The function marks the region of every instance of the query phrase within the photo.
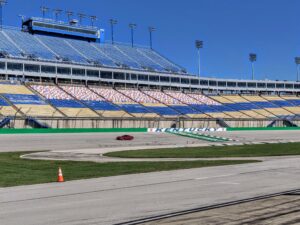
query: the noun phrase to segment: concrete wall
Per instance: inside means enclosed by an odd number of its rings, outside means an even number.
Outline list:
[[[180,119],[140,119],[99,119],[39,119],[39,122],[45,123],[53,128],[169,128],[173,127],[180,128],[216,128],[220,127],[215,120],[202,120]],[[271,120],[225,120],[226,124],[227,124],[231,127],[266,127],[273,122]],[[13,128],[31,128],[25,124],[25,119],[22,118],[12,119],[10,126]],[[284,125],[281,121],[277,121],[275,126],[279,127],[283,127]],[[296,125],[300,125],[300,121],[295,121]]]

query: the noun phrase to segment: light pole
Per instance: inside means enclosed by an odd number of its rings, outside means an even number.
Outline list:
[[[42,13],[43,19],[45,19],[46,14],[49,10],[50,9],[44,6],[43,6],[40,8]]]
[[[130,22],[129,27],[131,30],[131,39],[132,47],[134,47],[134,31],[137,26],[136,24],[131,23]]]
[[[111,41],[113,45],[114,43],[114,27],[118,22],[118,21],[114,19],[110,19],[109,21],[111,26]]]
[[[68,18],[68,22],[72,21],[71,20],[71,17],[75,14],[71,11],[67,11],[65,12]]]
[[[62,12],[64,10],[59,9],[55,9],[53,10],[55,15],[55,20],[58,21],[58,17]]]
[[[7,4],[7,1],[5,0],[0,0],[0,30],[2,30],[3,24],[3,6]]]
[[[153,49],[153,44],[152,33],[156,31],[156,29],[155,28],[150,26],[148,29],[149,30],[150,40],[150,48]]]
[[[299,78],[300,70],[299,66],[300,64],[300,57],[295,57],[295,61],[297,68],[297,82],[299,82]]]
[[[199,40],[196,40],[195,43],[196,48],[198,51],[198,75],[200,78],[201,69],[200,71],[201,67],[200,54],[200,49],[204,48],[203,47],[203,41]]]
[[[86,19],[86,15],[82,13],[78,13],[78,14],[80,25],[82,25],[82,22],[85,17]]]
[[[254,53],[250,53],[249,56],[249,61],[251,62],[252,74],[252,80],[254,80],[254,62],[258,61],[257,60],[257,55]]]
[[[92,27],[94,27],[95,20],[96,22],[98,20],[97,16],[90,16],[91,24]]]

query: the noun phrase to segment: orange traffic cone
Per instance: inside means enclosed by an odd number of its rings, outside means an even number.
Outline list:
[[[64,182],[64,179],[61,167],[59,167],[58,170],[58,177],[57,182]]]

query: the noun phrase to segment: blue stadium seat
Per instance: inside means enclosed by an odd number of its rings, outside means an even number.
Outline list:
[[[56,107],[73,108],[85,108],[85,106],[84,106],[80,103],[74,100],[70,100],[54,99],[48,99],[48,100],[52,105]]]
[[[88,101],[80,100],[89,107],[94,110],[100,110],[115,111],[119,111],[120,109],[111,103],[110,102],[102,101]]]
[[[16,94],[1,94],[11,102],[16,105],[20,104],[37,105],[45,105],[46,103],[40,98],[36,95],[32,95]]]

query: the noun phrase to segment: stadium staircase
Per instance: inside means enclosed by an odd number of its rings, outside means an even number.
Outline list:
[[[225,128],[229,128],[230,126],[226,123],[224,119],[220,118],[217,118],[216,121],[216,123],[220,126]]]
[[[299,127],[296,124],[289,119],[287,118],[283,118],[285,119],[277,119],[271,122],[267,127],[282,127],[280,126],[289,127]]]
[[[7,117],[5,118],[1,121],[0,122],[0,128],[4,128],[6,126],[10,127],[9,126],[12,118],[11,117]]]
[[[28,117],[27,119],[26,117],[25,124],[33,128],[39,128],[44,129],[51,128],[48,124],[44,123],[43,123],[32,117]]]

